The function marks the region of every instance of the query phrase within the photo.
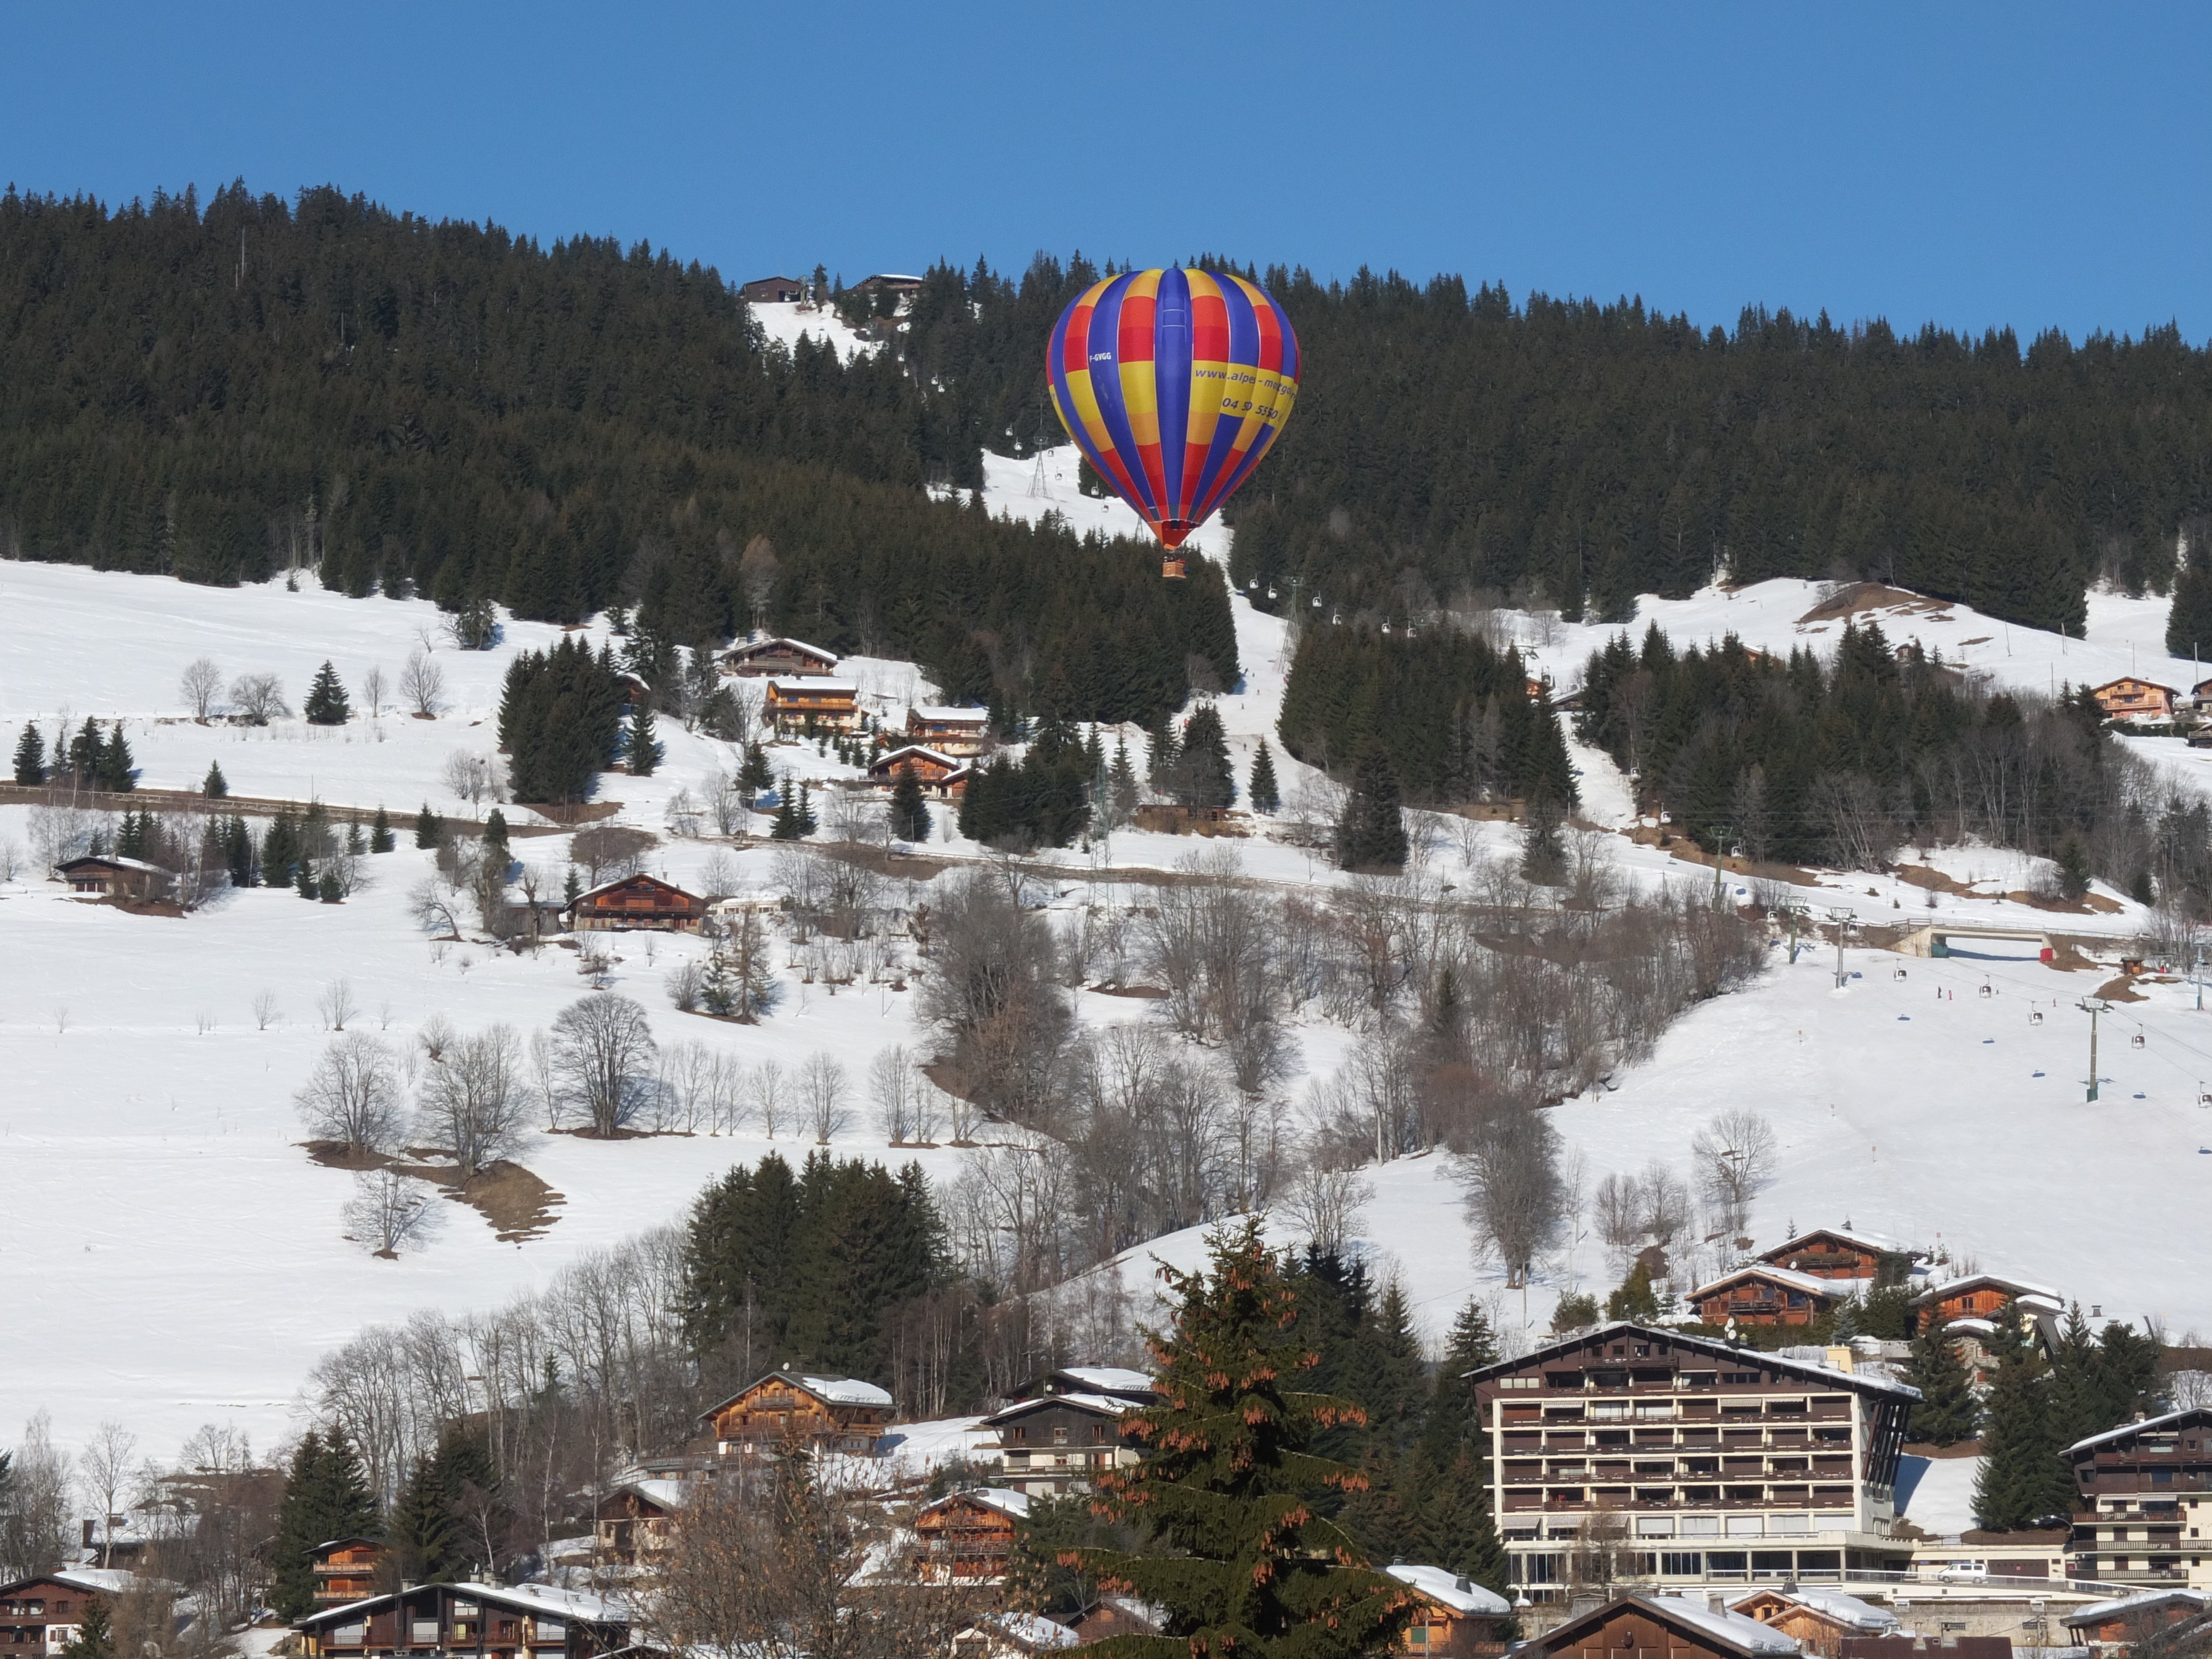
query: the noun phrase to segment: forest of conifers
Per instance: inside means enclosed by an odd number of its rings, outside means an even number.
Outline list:
[[[916,657],[957,696],[1033,709],[1046,664],[1060,665],[1072,717],[1155,720],[1199,679],[1232,683],[1238,668],[1224,586],[1214,566],[1168,584],[1142,545],[1021,526],[928,497],[924,485],[980,483],[981,454],[1060,441],[1042,374],[1042,347],[1059,309],[1100,270],[1041,254],[1021,276],[939,264],[913,300],[895,349],[843,363],[828,349],[768,349],[720,274],[650,249],[584,238],[542,247],[491,226],[427,222],[323,188],[288,202],[239,186],[110,210],[86,199],[0,197],[0,553],[233,581],[307,565],[347,591],[502,601],[525,617],[570,620],[624,600],[663,638],[701,643],[759,620],[838,647]],[[2165,591],[2181,543],[2212,533],[2212,361],[2164,327],[2132,340],[1893,331],[1747,309],[1732,332],[1644,309],[1370,275],[1325,287],[1304,271],[1246,267],[1282,300],[1300,333],[1306,368],[1297,415],[1239,503],[1231,579],[1266,609],[1310,599],[1305,616],[1371,624],[1501,595],[1606,620],[1626,615],[1638,592],[1686,594],[1713,575],[1875,576],[2032,624],[2078,629],[2089,579]]]

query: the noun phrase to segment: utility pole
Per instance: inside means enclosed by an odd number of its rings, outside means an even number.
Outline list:
[[[1837,955],[1835,986],[1842,989],[1846,983],[1844,963],[1844,947],[1846,931],[1855,920],[1855,913],[1848,908],[1832,908],[1828,913],[1835,928]]]
[[[2085,997],[2076,1006],[2091,1015],[2090,1051],[2090,1071],[2086,1099],[2088,1103],[2097,1102],[2100,1097],[2098,1067],[2098,1018],[2103,1012],[2110,1011],[2111,1005],[2100,999]]]
[[[1713,900],[1717,905],[1723,896],[1723,876],[1729,826],[1724,823],[1715,827]]]

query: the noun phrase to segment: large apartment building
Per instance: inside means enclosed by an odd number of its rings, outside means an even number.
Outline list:
[[[2075,1577],[2112,1583],[2212,1589],[2212,1407],[2198,1407],[2137,1421],[2075,1443],[2067,1452],[2080,1496],[2069,1547]]]
[[[1492,1512],[1511,1560],[1513,1584],[1534,1601],[1561,1599],[1573,1575],[1573,1553],[1601,1543],[1634,1577],[1665,1585],[1838,1579],[1847,1571],[1904,1571],[1912,1546],[1898,1534],[1894,1486],[1915,1389],[1881,1376],[1855,1370],[1850,1349],[1827,1350],[1832,1363],[1814,1363],[1671,1331],[1616,1322],[1571,1335],[1528,1354],[1467,1374],[1490,1443]]]

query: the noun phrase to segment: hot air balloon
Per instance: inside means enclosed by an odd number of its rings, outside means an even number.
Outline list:
[[[1150,525],[1164,546],[1164,574],[1184,574],[1180,544],[1245,480],[1278,436],[1295,400],[1301,360],[1295,335],[1281,309],[1261,288],[1235,274],[1176,268],[1121,273],[1091,286],[1068,306],[1051,333],[1047,368],[1059,418],[1095,470]]]

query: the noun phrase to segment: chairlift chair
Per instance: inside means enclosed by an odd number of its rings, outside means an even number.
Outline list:
[[[1900,981],[1905,980],[1907,976],[1907,970],[1900,965],[1893,968],[1893,980]]]
[[[2136,1048],[2144,1048],[2147,1045],[2145,1034],[2138,1030],[2131,1036],[2130,1042],[2130,1047]]]
[[[1978,996],[1984,1000],[1992,998],[1994,994],[1993,986],[1986,981],[1978,990]]]
[[[2030,1025],[2040,1026],[2044,1022],[2043,1013],[2039,1010],[2031,1010],[2030,1016]]]

